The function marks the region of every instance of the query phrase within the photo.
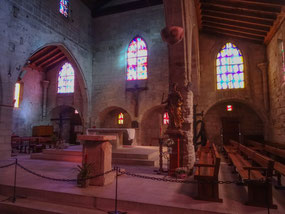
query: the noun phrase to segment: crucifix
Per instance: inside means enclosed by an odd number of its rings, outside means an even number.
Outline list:
[[[72,119],[70,118],[63,118],[62,112],[61,114],[60,112],[59,118],[52,118],[51,121],[56,121],[56,123],[59,127],[59,128],[58,138],[61,139],[62,135],[61,137],[63,125],[64,121]]]
[[[139,94],[141,91],[148,90],[148,88],[146,87],[139,87],[136,83],[134,87],[135,88],[127,88],[126,91],[132,92],[134,97],[135,104],[134,108],[135,116],[136,117],[138,116],[139,108]]]

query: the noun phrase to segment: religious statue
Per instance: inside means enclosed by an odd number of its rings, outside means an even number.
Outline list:
[[[169,117],[169,128],[182,128],[182,124],[184,121],[182,113],[183,98],[181,94],[177,89],[177,85],[178,84],[174,83],[172,88],[168,95],[168,96],[167,100],[161,102],[163,104],[167,103],[166,108],[167,113],[168,111]]]

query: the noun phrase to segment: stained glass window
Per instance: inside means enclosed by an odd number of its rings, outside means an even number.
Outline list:
[[[19,108],[20,97],[20,93],[21,87],[20,83],[16,83],[15,85],[14,96],[14,106],[15,108]]]
[[[69,0],[60,0],[60,4],[59,9],[60,13],[66,17],[68,17],[69,11]]]
[[[216,62],[217,76],[217,89],[231,89],[244,88],[245,84],[244,83],[244,68],[243,57],[239,49],[234,44],[230,43],[225,43],[227,44],[222,47],[222,50],[218,53]]]
[[[168,125],[169,123],[169,115],[166,111],[163,116],[163,123],[164,125]]]
[[[74,74],[74,70],[71,64],[69,63],[65,63],[62,67],[59,73],[58,78],[58,93],[73,93],[74,91],[74,80],[75,76]]]
[[[140,37],[135,37],[131,42],[129,45],[127,53],[127,80],[142,80],[147,79],[147,58],[148,52],[146,42]]]
[[[124,122],[124,114],[122,113],[121,112],[118,116],[118,124],[122,125]]]

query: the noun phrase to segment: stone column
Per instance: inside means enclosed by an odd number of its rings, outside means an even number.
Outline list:
[[[182,40],[174,44],[172,41],[168,42],[169,56],[169,81],[170,87],[175,83],[177,83],[178,89],[181,93],[183,97],[184,103],[184,114],[183,112],[184,123],[182,129],[180,130],[183,134],[184,138],[183,146],[182,151],[183,149],[182,160],[182,166],[192,169],[195,161],[195,154],[193,142],[193,94],[189,87],[191,84],[191,42],[192,28],[196,20],[192,20],[191,12],[195,11],[194,5],[193,1],[185,0],[164,0],[165,13],[166,21],[166,29],[171,29],[171,27],[175,26],[183,28],[184,31]]]
[[[268,112],[269,108],[269,96],[268,83],[268,79],[267,68],[268,64],[266,63],[260,63],[257,65],[261,72],[262,78],[263,94],[264,107],[266,112]]]
[[[45,118],[47,114],[47,90],[49,85],[49,81],[45,80],[42,81],[43,91],[43,97],[42,112],[42,118]]]

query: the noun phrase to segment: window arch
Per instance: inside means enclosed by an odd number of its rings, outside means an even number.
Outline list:
[[[226,43],[222,48],[220,52],[218,53],[216,62],[217,80],[217,88],[218,90],[223,89],[231,89],[244,88],[244,68],[243,57],[240,51],[237,47],[237,46],[231,43]]]
[[[69,63],[65,63],[62,67],[60,71],[59,70],[58,81],[58,93],[74,93],[74,78],[75,80],[74,70],[71,64]]]
[[[142,80],[147,79],[147,60],[148,52],[146,42],[140,37],[135,37],[131,42],[128,47],[127,54],[127,80]]]

